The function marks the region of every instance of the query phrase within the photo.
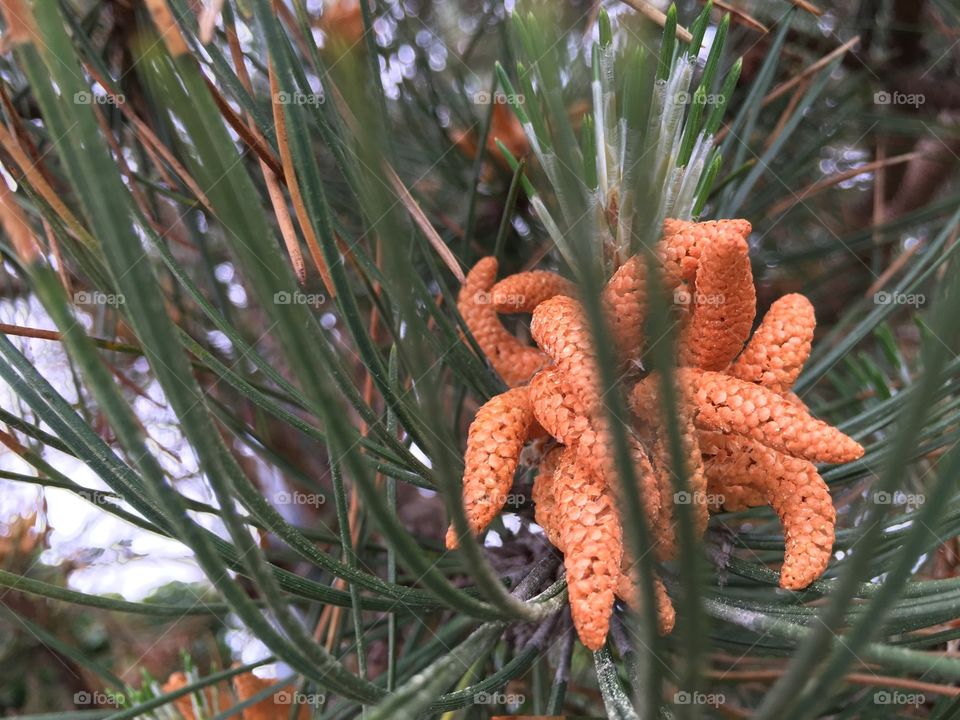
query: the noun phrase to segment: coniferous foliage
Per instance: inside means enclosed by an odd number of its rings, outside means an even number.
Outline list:
[[[951,717],[957,712],[960,520],[959,275],[954,269],[960,209],[956,38],[960,14],[948,0],[718,3],[372,0],[146,0],[139,2],[4,0],[0,73],[0,484],[0,715],[99,718],[483,718],[506,714],[647,717]],[[597,436],[592,464],[576,457],[585,427]],[[560,430],[558,406],[577,408]]]

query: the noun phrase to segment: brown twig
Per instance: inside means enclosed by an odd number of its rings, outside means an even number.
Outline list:
[[[96,242],[83,226],[79,220],[59,197],[38,169],[37,165],[28,158],[6,127],[0,125],[0,145],[11,157],[13,161],[31,186],[56,213],[64,223],[88,248],[92,249],[96,247]]]
[[[827,65],[850,50],[860,42],[860,37],[856,36],[821,58],[790,79],[782,83],[768,93],[761,102],[761,107],[765,107],[785,94]],[[715,143],[721,142],[728,132],[728,128],[724,127],[716,134]]]
[[[62,338],[61,333],[55,331],[19,326],[0,322],[0,333],[7,335],[60,342]],[[106,350],[136,354],[143,354],[142,350],[135,346],[103,339],[90,337],[92,342],[99,347]]]
[[[7,84],[3,81],[0,85],[0,99],[7,114],[11,131],[19,146],[25,149],[31,160],[31,164],[35,166],[50,185],[54,185],[54,179],[45,165],[42,161],[42,156],[30,135],[23,126],[23,122],[10,97]]]
[[[855,47],[860,41],[859,35],[852,38],[803,70],[797,75],[773,89],[762,101],[762,106],[766,106],[784,94],[788,92],[795,86],[828,65],[834,60]]]
[[[960,696],[960,688],[956,687],[906,678],[868,673],[847,673],[844,678],[847,683],[870,686],[891,687],[925,693],[955,697]],[[717,670],[707,671],[706,675],[709,679],[743,682],[758,682],[775,681],[784,673],[784,669],[734,671],[721,671]]]
[[[296,232],[279,179],[283,174],[282,165],[273,157],[273,153],[265,149],[255,150],[277,223],[298,282],[302,285],[306,285],[306,268]],[[227,37],[238,78],[248,92],[252,92],[252,84],[249,77],[234,25],[227,27]],[[260,134],[252,117],[247,114],[246,122],[237,116],[208,80],[208,85],[218,102],[227,112],[230,122],[237,130],[250,133],[266,146],[266,141]]]
[[[36,44],[39,40],[31,4],[23,0],[6,0],[0,4],[0,9],[6,22],[6,27],[3,39],[2,51],[7,52],[12,46],[30,42]]]
[[[881,274],[864,293],[864,297],[869,298],[886,285],[888,281],[902,269],[906,264],[925,244],[921,242],[917,242],[904,250]]]
[[[414,221],[427,238],[431,245],[459,282],[463,283],[465,276],[455,256],[436,231],[432,224],[423,212],[420,206],[410,193],[391,165],[385,163],[384,168],[389,181],[400,201],[404,205]]]
[[[666,16],[661,10],[644,0],[622,0],[622,2],[654,22],[662,28],[666,26]],[[685,28],[678,24],[676,27],[676,36],[680,40],[689,44],[692,40],[692,34]]]
[[[767,213],[770,218],[782,213],[797,204],[841,182],[845,181],[863,173],[871,172],[881,168],[908,162],[924,154],[919,152],[912,152],[906,154],[874,161],[833,175],[825,179],[812,184],[800,192],[783,199],[772,206]]]
[[[281,163],[271,149],[269,143],[252,121],[245,122],[240,116],[229,104],[210,79],[203,75],[204,80],[218,108],[226,121],[237,133],[244,145],[251,151],[277,175],[282,177],[283,172]],[[242,79],[246,74],[246,68],[241,69],[242,65],[237,65],[237,77]],[[251,91],[249,84],[245,83],[247,90]]]
[[[398,198],[435,251],[447,267],[460,283],[464,282],[465,276],[456,257],[445,243],[408,190],[391,165],[384,160],[383,166],[384,171],[390,184]],[[332,84],[331,89],[334,100],[346,124],[354,133],[358,133],[359,127],[356,119],[337,87]]]
[[[765,149],[769,149],[779,136],[795,111],[797,106],[802,99],[810,84],[808,80],[798,85],[780,116],[776,125],[766,141]]]
[[[336,292],[312,224],[304,203],[297,180],[293,157],[289,144],[284,110],[278,101],[279,88],[272,62],[269,62],[268,68],[271,96],[271,103],[282,167],[282,174],[286,181],[286,185],[289,190],[295,213],[312,259],[319,272],[330,295],[334,296]]]
[[[189,49],[176,20],[165,0],[144,0],[159,35],[165,44],[171,56],[177,57],[189,54]]]
[[[769,33],[769,28],[744,11],[722,0],[713,0],[712,6],[722,11],[729,13],[734,21],[759,32],[763,34]]]
[[[161,158],[167,163],[190,190],[201,204],[215,215],[212,205],[199,185],[186,169],[146,123],[130,108],[123,98],[114,93],[110,89],[110,85],[91,64],[85,63],[84,68],[114,102],[120,111],[131,123],[145,146],[151,146]]]
[[[0,181],[0,224],[10,239],[19,259],[26,264],[30,264],[41,256],[38,242],[27,220],[14,195],[5,182]]]
[[[162,238],[169,237],[183,246],[192,247],[188,241],[179,233],[175,232],[176,224],[172,223],[166,229],[162,226],[143,192],[140,188],[117,140],[111,131],[99,108],[94,108],[94,113],[102,132],[110,147],[122,175],[128,179],[131,193],[137,205],[155,232]]]
[[[791,0],[792,3],[799,8],[808,12],[816,16],[821,16],[824,11],[806,0]]]

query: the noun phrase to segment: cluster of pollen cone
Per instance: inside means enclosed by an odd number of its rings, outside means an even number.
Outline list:
[[[676,494],[663,412],[658,396],[662,382],[656,373],[625,383],[632,417],[627,430],[644,511],[655,545],[651,550],[661,562],[676,556],[675,503],[690,502],[699,537],[706,528],[709,510],[772,506],[783,524],[786,548],[779,585],[789,589],[803,589],[823,573],[831,557],[836,516],[828,489],[813,463],[842,463],[861,457],[864,448],[839,430],[813,417],[791,388],[809,354],[816,323],[811,303],[801,294],[786,295],[773,304],[751,337],[757,304],[746,240],[752,227],[745,219],[695,223],[668,219],[655,253],[665,287],[675,300],[680,324],[675,392],[690,493]],[[510,389],[482,405],[469,429],[462,498],[471,531],[481,533],[501,510],[511,488],[522,450],[530,441],[543,445],[543,452],[532,493],[536,520],[551,543],[563,553],[573,620],[582,643],[594,651],[604,645],[616,597],[635,608],[639,600],[634,561],[625,547],[618,507],[618,482],[608,421],[601,402],[596,356],[591,333],[572,282],[546,271],[522,272],[497,281],[497,260],[488,256],[471,268],[460,293],[457,305],[474,338]],[[623,370],[642,366],[646,342],[643,333],[648,300],[645,257],[637,254],[617,269],[605,287],[602,300]],[[502,325],[500,314],[533,313],[530,329],[536,348],[523,343]],[[656,580],[657,613],[661,633],[671,632],[676,614],[660,579]],[[451,527],[446,546],[455,548],[459,537]]]

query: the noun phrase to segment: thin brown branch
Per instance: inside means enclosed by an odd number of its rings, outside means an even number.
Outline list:
[[[825,179],[812,184],[803,190],[783,199],[772,206],[767,213],[769,217],[777,216],[795,205],[808,199],[839,183],[843,182],[864,173],[875,171],[878,169],[910,161],[920,156],[924,153],[912,152],[906,154],[870,162],[833,175]]]
[[[960,688],[956,687],[906,678],[868,673],[849,673],[844,676],[846,682],[859,685],[883,687],[890,687],[935,695],[954,697],[960,696]],[[709,679],[742,682],[759,682],[774,681],[780,678],[786,669],[772,669],[768,670],[728,671],[713,670],[706,673]]]
[[[334,296],[336,292],[325,260],[298,185],[293,157],[289,144],[284,109],[278,100],[279,88],[272,62],[268,66],[272,108],[282,168],[282,174],[290,194],[296,216],[311,256],[330,295]]]
[[[896,275],[917,252],[925,243],[917,242],[904,250],[881,274],[864,293],[864,297],[869,298],[882,289],[892,277]]]
[[[4,323],[0,323],[0,333],[7,335],[59,342],[63,340],[60,332],[20,326]],[[144,354],[140,348],[127,344],[91,337],[89,339],[97,346],[106,350],[136,354]]]
[[[6,29],[4,33],[2,51],[7,52],[11,46],[29,42],[36,44],[38,40],[31,4],[23,0],[5,0],[0,6],[5,21]]]
[[[797,106],[802,99],[810,84],[809,80],[797,86],[788,103],[781,114],[776,125],[770,134],[765,144],[765,149],[769,149],[780,135],[795,111]]]
[[[39,170],[37,164],[30,160],[6,127],[0,125],[0,145],[11,157],[17,167],[30,185],[56,213],[75,236],[91,249],[96,248],[96,242],[83,226],[80,221],[65,204],[53,189]]]
[[[765,107],[784,95],[839,57],[849,51],[860,42],[860,36],[858,35],[821,58],[790,79],[782,83],[768,93],[761,102],[761,107]],[[728,128],[724,127],[716,134],[715,143],[721,142],[728,132]]]
[[[281,163],[272,151],[268,142],[253,122],[245,122],[234,110],[209,78],[204,75],[204,80],[219,110],[232,129],[236,131],[244,145],[258,157],[260,161],[266,163],[275,175],[282,177],[283,172]]]
[[[622,2],[654,22],[662,28],[666,26],[666,15],[660,10],[645,0],[622,0]],[[688,30],[678,24],[676,28],[676,36],[680,40],[689,44],[692,40],[692,35]]]
[[[158,219],[135,177],[117,140],[107,124],[99,108],[94,108],[95,115],[102,132],[108,143],[122,175],[128,180],[131,193],[138,207],[153,229],[161,237],[169,237],[183,246],[191,247],[189,242],[180,233],[175,231],[176,226],[172,224],[166,228],[162,227]]]
[[[361,500],[355,484],[351,489],[348,513],[348,524],[353,547],[357,547],[360,541],[361,523],[360,524]],[[329,619],[329,627],[326,644],[328,651],[332,651],[337,629],[342,622],[345,615],[345,608],[337,605]],[[372,341],[376,344],[380,338],[380,317],[377,303],[371,303],[369,314],[368,331]],[[366,404],[373,407],[375,391],[375,387],[373,375],[368,368],[364,367],[363,399]],[[382,249],[380,239],[375,237],[375,262],[378,268],[382,266]],[[362,437],[366,437],[370,431],[366,421],[360,420],[360,432]],[[346,582],[341,578],[337,578],[336,585],[340,590],[346,588]],[[381,487],[383,475],[378,472],[375,479],[376,486]],[[382,287],[378,281],[374,286],[374,294],[379,296]]]
[[[176,57],[189,54],[189,48],[181,32],[178,24],[172,12],[167,4],[166,0],[144,0],[158,33],[165,44],[171,56]]]
[[[389,182],[400,202],[404,205],[411,217],[444,263],[459,282],[463,283],[465,276],[456,257],[444,242],[422,210],[420,206],[410,193],[391,165],[384,160],[383,167]],[[332,95],[339,111],[345,122],[352,132],[358,134],[359,127],[356,119],[342,95],[335,85],[331,85]]]
[[[799,8],[816,16],[820,16],[823,14],[823,10],[816,6],[806,0],[791,0],[792,3]]]
[[[427,238],[431,245],[460,283],[464,282],[465,276],[454,254],[442,239],[395,171],[391,166],[385,163],[384,168],[390,183],[402,204],[404,205],[414,221]]]
[[[283,167],[274,160],[275,165],[269,165],[261,156],[259,162],[277,222],[299,283],[306,285],[306,268],[296,232],[279,179],[283,177]],[[231,25],[227,29],[228,43],[240,82],[248,92],[252,92],[252,86],[240,45],[235,26]],[[252,117],[247,114],[246,123],[238,122],[238,127],[248,128],[262,138]],[[230,112],[233,117],[232,108]]]
[[[769,28],[746,12],[722,0],[713,0],[712,4],[714,8],[730,14],[733,21],[738,23],[763,34],[769,33]]]
[[[825,67],[837,58],[845,54],[861,42],[859,34],[821,58],[806,68],[797,75],[773,89],[761,102],[764,107],[768,105],[789,91],[795,86]]]
[[[212,205],[199,185],[171,151],[164,144],[147,124],[136,115],[123,98],[110,91],[110,85],[91,64],[85,63],[84,68],[114,102],[123,115],[131,122],[145,146],[152,147],[159,156],[167,163],[190,190],[202,205],[213,213]]]
[[[19,259],[25,264],[29,265],[41,256],[40,248],[32,229],[29,224],[13,193],[5,182],[0,179],[0,224],[10,239]]]
[[[35,165],[40,173],[50,185],[54,185],[54,179],[45,165],[42,161],[42,156],[29,133],[25,129],[21,118],[10,97],[7,83],[3,81],[0,85],[0,99],[7,114],[10,129],[19,147],[25,150],[31,160],[31,165]]]

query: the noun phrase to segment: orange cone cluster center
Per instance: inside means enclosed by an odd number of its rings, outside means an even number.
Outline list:
[[[774,303],[751,338],[757,303],[746,241],[752,227],[743,219],[696,223],[668,219],[655,253],[666,288],[673,296],[681,326],[677,355],[676,393],[689,492],[676,493],[662,407],[658,397],[662,380],[655,374],[626,383],[632,414],[627,431],[644,511],[656,545],[651,549],[660,561],[676,555],[675,504],[691,504],[698,535],[707,528],[708,510],[771,506],[784,526],[785,552],[780,585],[791,590],[806,587],[826,570],[834,542],[835,509],[815,462],[844,463],[861,457],[864,448],[835,428],[813,416],[791,389],[810,352],[815,324],[812,304],[802,295],[790,294]],[[635,562],[624,545],[618,506],[618,483],[608,422],[601,400],[596,356],[590,330],[571,282],[545,270],[519,273],[498,281],[496,258],[481,259],[466,277],[457,306],[483,353],[511,389],[482,405],[469,429],[462,498],[471,531],[480,534],[504,507],[525,444],[548,435],[551,445],[542,458],[532,492],[537,522],[564,557],[573,622],[583,644],[594,651],[604,645],[616,597],[635,607],[638,601]],[[647,341],[643,332],[647,310],[646,259],[638,255],[627,260],[610,278],[602,298],[623,368],[641,364]],[[500,314],[532,312],[531,333],[536,347],[521,342],[502,325]],[[676,619],[672,603],[660,579],[655,580],[660,632],[670,633]],[[451,526],[446,545],[455,549],[459,539]]]

